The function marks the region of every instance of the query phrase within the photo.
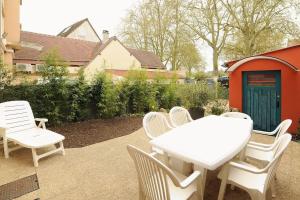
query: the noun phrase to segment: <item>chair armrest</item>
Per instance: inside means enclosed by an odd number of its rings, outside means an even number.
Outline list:
[[[248,166],[240,163],[234,162],[230,161],[232,162],[229,162],[229,164],[232,168],[233,167],[244,170],[251,173],[258,174],[262,173],[264,170],[262,170],[258,169],[253,166],[253,167]]]
[[[270,147],[274,144],[269,144],[259,143],[251,141],[247,144],[255,146],[265,147],[268,148],[266,147]]]
[[[48,119],[46,118],[35,118],[35,121],[42,122],[48,122]]]
[[[184,189],[185,188],[186,188],[196,180],[201,174],[201,172],[199,171],[194,171],[192,174],[185,179],[178,184],[180,184],[180,188]]]
[[[254,133],[265,135],[275,135],[277,131],[278,130],[275,130],[271,132],[262,131],[258,130],[253,130],[253,134]]]
[[[266,152],[271,151],[275,148],[272,146],[265,147],[259,146],[249,144],[248,143],[247,148],[256,149],[257,150]]]

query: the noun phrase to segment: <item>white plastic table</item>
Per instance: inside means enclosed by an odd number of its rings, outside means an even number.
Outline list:
[[[249,120],[211,115],[191,122],[175,128],[160,136],[159,136],[149,142],[152,146],[162,150],[168,155],[179,159],[189,163],[193,163],[195,167],[201,169],[203,176],[202,186],[205,186],[206,170],[214,170],[229,161],[244,149],[250,138],[253,126],[253,122]]]

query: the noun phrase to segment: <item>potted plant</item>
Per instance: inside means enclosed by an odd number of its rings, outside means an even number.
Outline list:
[[[196,83],[198,84],[189,84],[182,86],[181,91],[180,89],[181,102],[184,107],[188,109],[193,119],[197,119],[203,117],[204,115],[205,109],[203,108],[208,102],[209,97],[207,87],[205,84],[201,83]]]

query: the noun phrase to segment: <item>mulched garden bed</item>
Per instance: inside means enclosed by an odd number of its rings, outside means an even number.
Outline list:
[[[118,137],[127,135],[137,130],[142,127],[142,117],[132,116],[128,117],[119,117],[111,119],[96,119],[73,123],[69,123],[54,127],[49,127],[49,129],[65,136],[64,145],[67,148],[71,148],[82,147],[97,143]]]

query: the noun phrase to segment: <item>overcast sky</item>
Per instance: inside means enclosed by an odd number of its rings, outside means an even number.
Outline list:
[[[88,18],[99,35],[102,39],[102,30],[109,30],[111,35],[117,35],[122,18],[126,15],[126,11],[140,0],[23,0],[21,8],[21,16],[22,30],[53,35],[56,35],[66,27],[76,22],[85,18]],[[207,64],[211,66],[212,53],[210,48],[205,47],[201,44],[201,53]]]
[[[117,33],[118,28],[121,22],[121,18],[125,16],[126,12],[137,0],[23,0],[23,3],[21,7],[21,21],[23,30],[41,33],[52,34],[57,34],[64,28],[84,18],[88,18],[100,36],[103,29],[109,30],[113,35]]]

